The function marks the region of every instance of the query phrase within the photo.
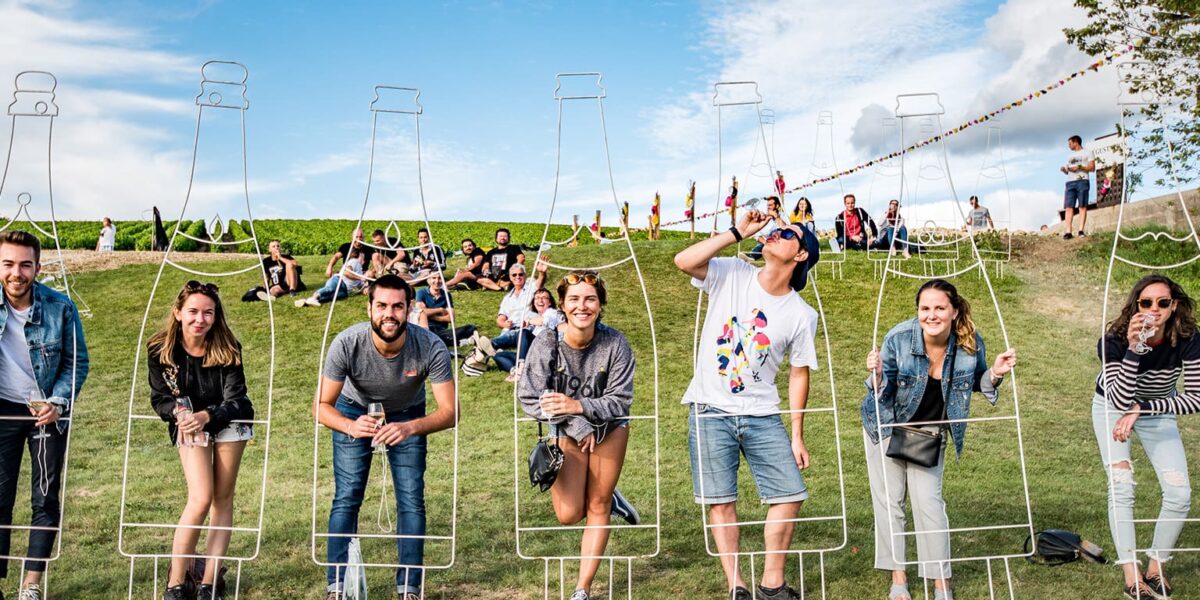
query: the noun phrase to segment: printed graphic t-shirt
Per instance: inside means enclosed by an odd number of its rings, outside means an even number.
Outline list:
[[[710,260],[705,280],[692,279],[692,284],[709,295],[708,308],[703,327],[693,377],[681,402],[707,404],[726,412],[759,416],[779,414],[780,397],[775,378],[786,356],[791,367],[808,367],[814,370],[818,367],[814,342],[818,314],[795,292],[776,297],[764,291],[757,279],[759,268],[733,257],[720,257]]]
[[[970,210],[969,218],[973,229],[982,229],[988,227],[988,220],[990,217],[990,211],[985,206]]]
[[[1085,166],[1094,160],[1094,153],[1088,149],[1082,149],[1078,151],[1072,152],[1068,158],[1067,167],[1078,166]],[[1066,176],[1068,181],[1086,181],[1089,177],[1089,171],[1079,170],[1081,171],[1067,171]]]
[[[496,281],[509,281],[508,269],[514,264],[518,262],[518,257],[524,254],[519,247],[514,245],[509,245],[503,248],[494,248],[486,253],[484,261],[490,265],[490,278]]]

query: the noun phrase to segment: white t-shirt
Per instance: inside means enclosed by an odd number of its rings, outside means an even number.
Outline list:
[[[359,258],[354,258],[346,261],[344,265],[345,270],[360,276],[364,274],[364,268],[362,262]],[[349,291],[359,290],[366,286],[368,282],[364,280],[347,277],[344,277],[342,283]]]
[[[709,295],[708,308],[703,327],[693,377],[681,402],[707,404],[726,412],[759,416],[779,414],[780,397],[775,379],[787,349],[790,366],[818,368],[814,344],[818,314],[796,293],[790,292],[782,296],[769,295],[758,282],[757,275],[761,269],[736,258],[722,257],[710,260],[704,281],[693,279],[692,284]]]
[[[110,250],[114,249],[115,243],[115,225],[102,227],[99,237],[99,245],[102,250]]]
[[[34,373],[25,336],[24,328],[33,307],[18,312],[10,304],[7,308],[8,316],[3,335],[0,335],[0,383],[0,399],[27,405],[30,391],[37,388],[37,384]]]
[[[511,320],[515,327],[520,327],[524,320],[533,298],[536,288],[527,284],[522,287],[520,293],[515,293],[515,288],[511,289],[506,293],[501,302],[499,307],[498,314],[505,315]]]
[[[1067,166],[1085,166],[1095,159],[1094,154],[1090,149],[1082,148],[1078,151],[1074,152],[1068,157]],[[1067,171],[1066,176],[1068,181],[1087,180],[1089,176],[1089,172],[1085,170]]]

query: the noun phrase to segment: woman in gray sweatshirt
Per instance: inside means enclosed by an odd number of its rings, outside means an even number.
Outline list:
[[[536,336],[529,349],[517,394],[527,415],[550,423],[564,453],[563,465],[551,490],[552,503],[559,522],[568,526],[587,518],[579,556],[594,557],[581,560],[579,575],[571,600],[589,600],[591,585],[608,541],[610,514],[617,514],[632,524],[639,522],[637,512],[615,489],[623,465],[629,434],[629,417],[633,396],[634,355],[624,334],[599,322],[608,296],[602,279],[593,271],[570,272],[558,283],[557,294],[565,322]]]

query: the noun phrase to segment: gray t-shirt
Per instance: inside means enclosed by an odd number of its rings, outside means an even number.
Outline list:
[[[562,334],[557,330],[548,330],[535,338],[530,347],[521,376],[518,394],[524,411],[532,417],[545,420],[546,416],[539,407],[543,391],[554,390],[582,403],[583,414],[549,419],[553,423],[565,425],[567,435],[578,441],[593,433],[592,422],[608,422],[628,416],[633,399],[635,360],[626,336],[612,328],[599,323],[591,343],[583,349],[574,349],[559,339]]]
[[[25,336],[25,326],[31,314],[32,306],[20,312],[8,305],[8,316],[4,332],[0,337],[0,383],[0,399],[27,405],[30,391],[38,388]]]
[[[988,227],[988,223],[990,216],[990,210],[981,206],[971,210],[969,214],[969,220],[970,224],[973,229],[983,229]]]
[[[426,401],[424,382],[441,383],[451,380],[453,375],[450,356],[445,346],[435,334],[421,327],[408,326],[406,340],[399,353],[394,358],[384,358],[372,343],[370,322],[364,322],[352,326],[341,332],[332,343],[326,359],[323,375],[332,380],[346,383],[341,394],[364,407],[371,402],[382,402],[386,412],[400,412]]]

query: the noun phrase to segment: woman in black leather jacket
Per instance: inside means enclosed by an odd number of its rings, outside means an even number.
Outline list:
[[[216,285],[189,281],[179,293],[162,329],[148,340],[148,367],[152,406],[167,424],[171,442],[177,446],[187,485],[187,502],[178,524],[173,541],[172,558],[164,600],[182,600],[195,591],[198,598],[221,598],[213,592],[217,560],[228,548],[233,520],[233,499],[236,479],[246,444],[253,436],[251,421],[255,413],[247,395],[240,345],[228,326]],[[205,517],[211,522],[204,556],[210,557],[198,589],[193,589],[186,580]]]

